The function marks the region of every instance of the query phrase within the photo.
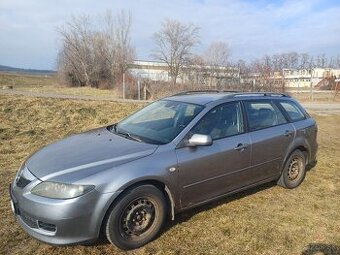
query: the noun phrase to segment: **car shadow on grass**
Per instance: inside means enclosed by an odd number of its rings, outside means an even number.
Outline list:
[[[340,246],[335,245],[331,244],[313,243],[314,244],[310,244],[305,247],[302,252],[301,255],[340,255]]]
[[[238,200],[243,198],[257,193],[277,185],[275,181],[266,183],[237,193],[223,197],[208,203],[182,212],[175,215],[175,220],[171,221],[171,220],[166,221],[158,237],[166,233],[170,229],[176,225],[187,221],[197,214],[201,212],[210,210],[223,204]],[[323,247],[326,252],[328,250],[333,251],[335,246],[335,253],[325,253],[321,255],[340,255],[340,251],[338,246],[321,244],[311,244],[307,246],[306,245],[307,249],[300,255],[312,255],[317,254],[316,252],[312,253],[313,249],[316,250],[317,247]],[[97,240],[81,245],[88,246],[94,246],[109,245],[110,243],[106,238],[102,230],[99,237]],[[317,162],[309,165],[306,168],[307,171],[311,170],[315,167]],[[311,246],[313,248],[307,248]]]
[[[316,160],[310,163],[306,166],[306,170],[307,172],[311,170],[314,170],[316,166],[318,163],[318,161]]]
[[[210,210],[223,204],[238,200],[261,191],[265,190],[274,186],[276,186],[276,182],[269,182],[271,183],[266,183],[259,186],[242,191],[231,195],[227,195],[224,197],[200,206],[185,211],[178,214],[176,214],[175,219],[174,221],[168,221],[163,228],[161,235],[163,235],[168,230],[174,226],[183,222],[185,222],[197,214],[201,212]]]
[[[203,205],[185,211],[175,215],[175,219],[176,220],[172,221],[169,220],[164,228],[162,234],[175,225],[188,221],[189,219],[198,213],[209,210],[226,203],[241,199],[248,196],[267,189],[277,185],[277,181],[271,181],[273,182],[266,183],[234,194],[223,197]],[[317,164],[317,161],[314,161],[306,166],[306,171],[309,171],[314,170]]]
[[[276,182],[271,182],[257,186],[253,188],[227,196],[197,207],[185,211],[175,215],[175,221],[168,220],[164,225],[162,230],[158,237],[166,233],[170,229],[176,225],[188,221],[192,217],[197,214],[201,212],[209,210],[221,205],[227,203],[243,198],[261,191],[267,189],[276,185]],[[106,238],[102,230],[98,239],[91,242],[80,244],[86,246],[103,246],[111,244]]]

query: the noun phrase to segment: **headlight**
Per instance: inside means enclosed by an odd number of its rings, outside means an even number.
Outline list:
[[[78,197],[88,192],[94,188],[94,186],[90,185],[80,185],[68,184],[53,182],[42,182],[37,185],[31,190],[31,193],[39,196],[58,199],[68,199]]]
[[[17,182],[19,179],[24,170],[25,166],[25,162],[23,162],[20,166],[16,174],[15,178],[15,182]]]

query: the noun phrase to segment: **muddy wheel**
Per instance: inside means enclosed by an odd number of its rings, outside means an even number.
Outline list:
[[[285,165],[280,178],[278,181],[278,185],[279,185],[285,188],[291,189],[295,188],[301,184],[305,177],[306,173],[306,159],[304,153],[299,150],[295,150],[289,157]]]
[[[126,192],[123,196],[111,209],[106,225],[106,236],[111,243],[122,249],[127,250],[137,248],[149,242],[157,236],[164,222],[166,214],[166,201],[162,192],[157,188],[151,185],[142,185]]]

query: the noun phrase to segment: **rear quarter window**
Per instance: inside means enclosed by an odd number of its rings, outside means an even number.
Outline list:
[[[272,104],[272,102],[267,100],[263,101],[261,100],[259,101],[244,101],[245,106],[248,120],[248,123],[250,131],[253,131],[262,129],[283,124],[287,123],[287,121],[282,113],[275,104]]]
[[[294,102],[284,101],[286,102],[280,102],[280,104],[284,109],[287,113],[291,120],[295,122],[296,121],[302,120],[306,118],[306,117],[304,114]]]

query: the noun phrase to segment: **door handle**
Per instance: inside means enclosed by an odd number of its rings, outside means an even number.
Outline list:
[[[284,134],[286,137],[287,135],[287,137],[292,135],[293,133],[293,131],[287,130],[286,130]]]
[[[234,148],[234,150],[241,151],[241,152],[245,150],[249,145],[249,144],[244,143],[246,144],[240,143]]]

